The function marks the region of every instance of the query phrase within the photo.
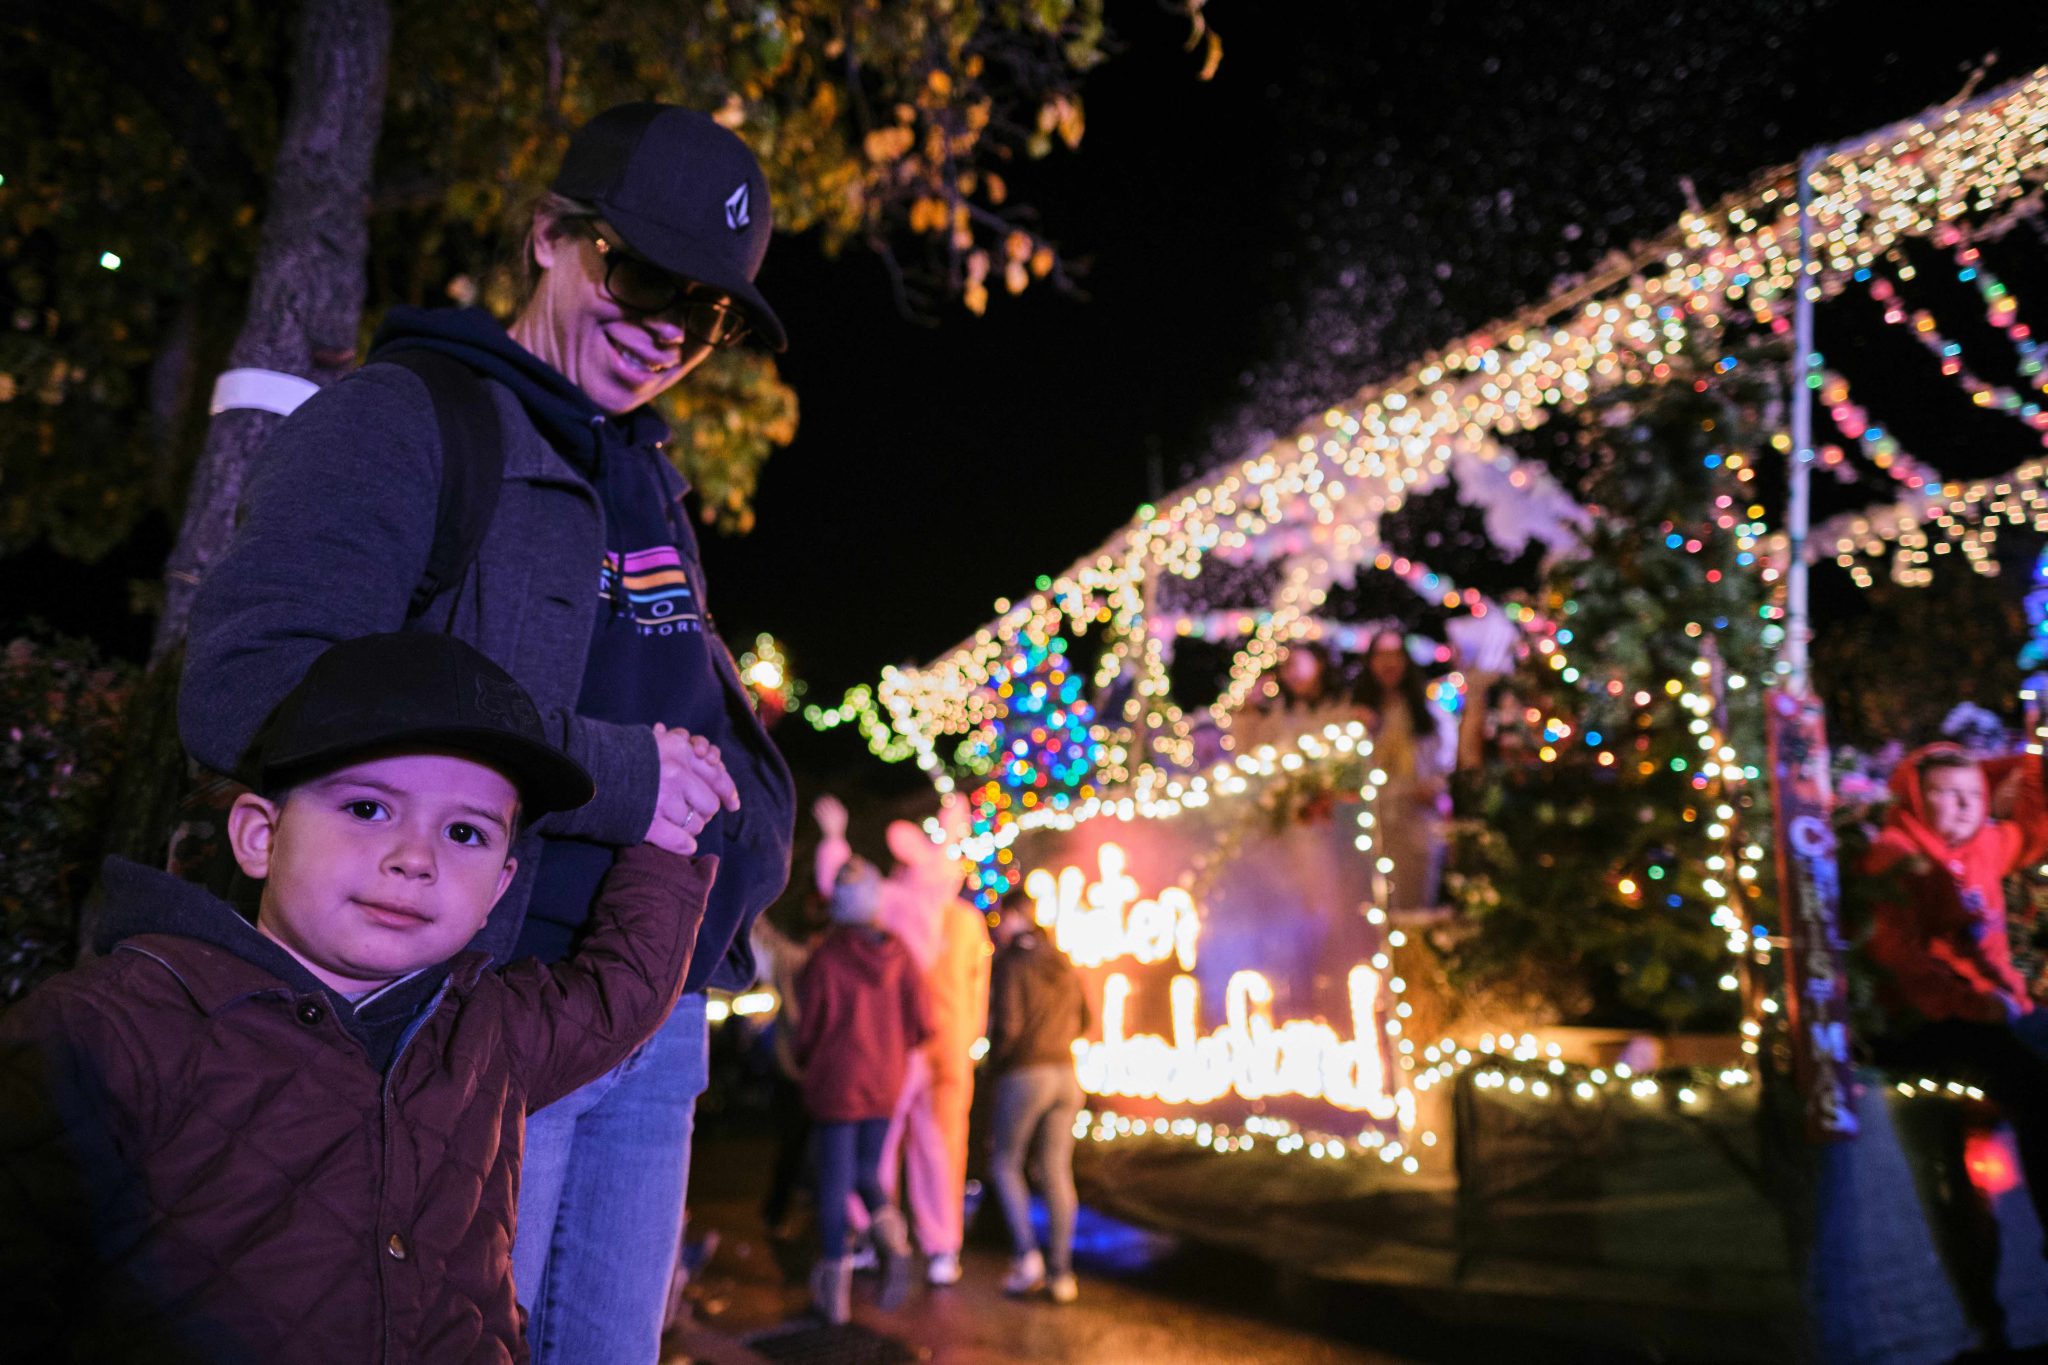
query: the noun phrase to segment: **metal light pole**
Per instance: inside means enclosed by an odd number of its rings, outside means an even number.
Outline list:
[[[1794,322],[1794,356],[1791,368],[1790,454],[1786,524],[1788,543],[1786,637],[1782,657],[1784,687],[1796,696],[1808,691],[1810,624],[1809,616],[1807,544],[1810,524],[1810,490],[1812,463],[1812,378],[1817,368],[1814,297],[1818,290],[1814,244],[1813,181],[1827,155],[1827,149],[1815,148],[1802,157],[1798,172],[1799,240]]]

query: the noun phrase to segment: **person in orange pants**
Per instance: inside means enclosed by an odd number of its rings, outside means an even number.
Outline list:
[[[903,941],[922,972],[934,1031],[911,1060],[882,1151],[882,1188],[893,1202],[900,1184],[906,1188],[911,1226],[927,1262],[927,1282],[940,1286],[958,1282],[963,1231],[969,1117],[973,1092],[973,1049],[985,1028],[992,947],[982,915],[958,896],[967,868],[914,824],[897,820],[887,828],[887,841],[896,863],[884,886],[878,922]],[[813,807],[823,834],[815,868],[820,885],[827,885],[852,852],[844,837],[846,811],[835,799],[825,796]]]

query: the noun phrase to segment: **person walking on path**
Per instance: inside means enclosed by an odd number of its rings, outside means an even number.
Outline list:
[[[669,431],[648,406],[718,349],[752,339],[782,350],[785,332],[755,284],[772,224],[764,173],[739,138],[697,112],[644,102],[602,112],[571,138],[559,175],[534,211],[521,257],[526,295],[508,331],[483,310],[392,310],[366,367],[312,397],[280,426],[253,476],[234,541],[197,593],[180,702],[181,733],[198,761],[231,772],[257,724],[321,650],[337,640],[401,629],[438,631],[470,642],[530,692],[552,740],[595,776],[597,795],[585,808],[544,819],[519,842],[517,876],[473,945],[500,960],[562,961],[586,933],[597,886],[618,849],[643,842],[720,861],[682,997],[661,1029],[615,1070],[531,1117],[519,1203],[514,1273],[539,1365],[652,1365],[680,1235],[695,1102],[708,1080],[706,988],[741,989],[754,978],[747,927],[787,884],[795,801],[789,770],[759,722],[710,614],[683,481],[662,453]],[[490,509],[465,558],[445,551],[480,503]]]
[[[769,915],[761,917],[753,927],[756,960],[763,964],[761,983],[773,989],[779,1006],[769,1026],[766,1063],[771,1087],[769,1109],[776,1140],[769,1187],[762,1204],[762,1217],[772,1237],[789,1241],[796,1235],[793,1209],[799,1189],[810,1170],[811,1122],[802,1093],[802,1068],[798,1062],[796,1040],[798,1016],[795,983],[825,929],[829,901],[806,890],[795,935],[782,933]]]
[[[882,1144],[911,1053],[931,1033],[928,1003],[920,976],[902,941],[876,924],[882,880],[871,865],[856,857],[841,865],[829,909],[833,923],[797,977],[797,1047],[806,1104],[813,1119],[816,1148],[820,1256],[809,1280],[812,1303],[828,1323],[845,1323],[850,1316],[849,1200],[856,1192],[870,1217],[873,1239],[882,1261],[881,1307],[899,1308],[907,1295],[910,1251],[906,1223],[883,1191],[880,1178]]]
[[[922,976],[933,1016],[930,1037],[910,1058],[881,1151],[882,1189],[893,1205],[900,1186],[904,1189],[917,1245],[927,1258],[927,1282],[935,1286],[955,1285],[961,1277],[968,1134],[974,1087],[973,1049],[987,1018],[991,945],[981,914],[958,897],[966,867],[915,824],[899,819],[885,833],[896,867],[882,885],[879,923],[902,940]],[[817,852],[816,873],[821,890],[831,885],[839,867],[853,855],[844,835],[846,818],[843,806],[828,795],[815,808],[824,837]],[[849,1209],[858,1226],[860,1209]],[[962,831],[948,832],[955,843]]]
[[[1070,1258],[1078,1202],[1072,1171],[1075,1120],[1084,1103],[1074,1068],[1073,1047],[1089,1028],[1089,1013],[1074,967],[1036,925],[1028,896],[1014,888],[999,903],[998,943],[990,999],[987,1063],[994,1087],[991,1179],[1011,1234],[1013,1257],[1002,1286],[1007,1294],[1024,1295],[1045,1288],[1055,1303],[1071,1303],[1079,1293]],[[1026,1165],[1035,1173],[1047,1206],[1048,1234],[1043,1252],[1035,1240]]]

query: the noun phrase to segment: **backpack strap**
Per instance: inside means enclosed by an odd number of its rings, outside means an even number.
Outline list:
[[[378,353],[373,360],[401,365],[416,374],[426,386],[434,408],[442,452],[442,474],[438,493],[434,538],[428,561],[408,605],[408,620],[416,619],[442,590],[460,578],[476,556],[499,502],[504,466],[502,432],[496,408],[482,379],[472,369],[446,354],[420,347]]]

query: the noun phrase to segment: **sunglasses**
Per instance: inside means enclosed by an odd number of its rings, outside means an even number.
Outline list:
[[[623,245],[610,239],[601,228],[591,228],[592,239],[605,266],[605,291],[620,305],[635,312],[668,318],[682,326],[686,341],[724,350],[745,340],[750,327],[744,315],[727,300],[692,297],[689,290],[711,287],[670,273],[628,251]]]

